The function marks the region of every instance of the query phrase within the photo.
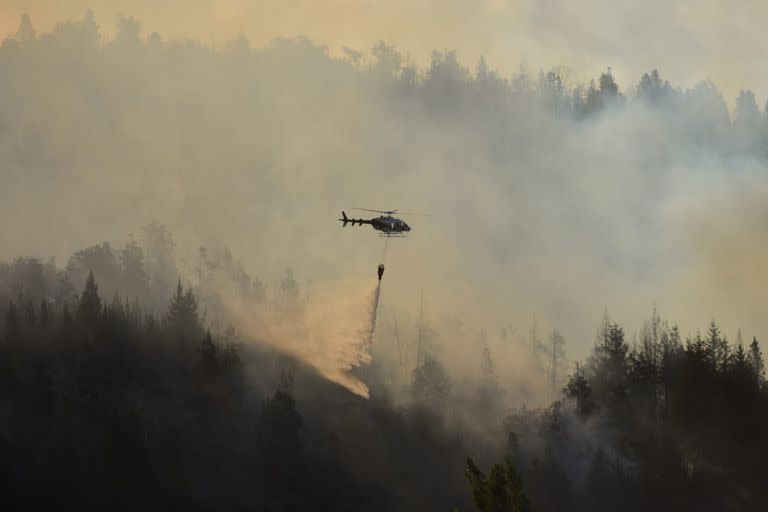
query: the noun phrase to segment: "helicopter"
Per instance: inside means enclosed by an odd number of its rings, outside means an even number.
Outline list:
[[[355,225],[370,224],[375,230],[380,231],[380,236],[387,237],[405,237],[407,232],[411,231],[411,227],[401,219],[394,217],[398,210],[383,211],[367,209],[355,208],[357,210],[374,212],[384,214],[381,216],[370,219],[360,219],[348,218],[345,212],[342,210],[342,218],[337,219],[343,223],[342,227],[346,227],[348,223]]]

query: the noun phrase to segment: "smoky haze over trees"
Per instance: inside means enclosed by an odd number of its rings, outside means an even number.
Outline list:
[[[179,265],[187,269],[198,261],[198,246],[229,246],[266,280],[274,280],[288,265],[324,282],[369,274],[382,248],[361,228],[341,235],[332,221],[343,207],[409,208],[432,213],[431,218],[413,218],[411,238],[392,246],[389,299],[411,305],[418,293],[405,284],[418,282],[443,309],[526,322],[538,316],[544,333],[557,326],[584,351],[593,326],[587,320],[608,305],[639,325],[637,312],[654,302],[687,325],[698,325],[717,313],[729,331],[748,324],[762,334],[768,325],[757,305],[763,291],[747,271],[763,248],[751,210],[764,210],[766,133],[765,91],[744,92],[729,106],[713,83],[705,80],[685,90],[666,81],[662,72],[649,70],[634,83],[617,83],[610,68],[589,83],[574,82],[566,69],[498,71],[506,63],[461,62],[451,50],[438,50],[425,65],[413,65],[404,50],[383,42],[366,51],[350,49],[342,59],[306,39],[279,39],[264,48],[251,48],[243,37],[214,49],[193,41],[167,41],[160,34],[143,32],[140,20],[120,18],[115,37],[105,38],[91,13],[41,34],[26,17],[0,48],[0,130],[4,180],[0,210],[0,250],[6,259],[22,254],[65,259],[76,250],[132,232],[137,241],[147,239],[137,228],[158,219],[176,235]],[[167,266],[148,245],[148,277]],[[164,236],[158,232],[154,243],[163,255]],[[23,230],[15,220],[23,210]]]
[[[436,51],[423,68],[386,42],[337,60],[308,39],[282,39],[256,50],[242,37],[219,50],[142,33],[139,21],[123,17],[116,37],[103,41],[92,13],[40,35],[28,17],[0,47],[0,215],[0,380],[2,496],[40,506],[57,502],[133,509],[177,505],[200,509],[341,510],[680,510],[762,510],[766,506],[763,423],[768,417],[764,362],[759,340],[765,330],[759,267],[768,129],[765,110],[753,91],[739,93],[731,109],[710,80],[683,91],[651,69],[634,85],[618,84],[610,68],[587,84],[573,83],[562,69],[501,74],[482,58],[470,67],[449,50]],[[325,379],[328,368],[257,336],[231,317],[230,296],[290,323],[311,305],[316,282],[336,284],[345,275],[372,275],[381,246],[370,251],[360,236],[327,238],[342,196],[378,208],[396,200],[428,209],[440,218],[393,250],[371,364],[337,367],[368,384],[368,401]],[[433,298],[411,309],[415,283],[424,284]]]

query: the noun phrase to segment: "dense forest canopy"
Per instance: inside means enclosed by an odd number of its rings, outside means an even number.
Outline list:
[[[673,510],[763,510],[766,505],[763,422],[768,416],[768,395],[761,344],[768,326],[762,305],[768,111],[751,90],[739,92],[731,109],[711,80],[682,89],[651,68],[632,85],[619,84],[611,67],[583,85],[559,68],[503,74],[483,57],[470,67],[451,50],[435,51],[425,66],[413,64],[399,48],[383,42],[338,56],[306,38],[278,39],[258,49],[242,37],[221,48],[144,33],[136,18],[121,18],[116,34],[105,39],[91,12],[39,34],[28,15],[0,47],[0,387],[0,494],[38,507],[57,502],[132,509],[179,505],[195,509],[322,510]],[[387,248],[385,285],[370,292],[383,245],[368,232],[328,228],[346,207],[419,207],[433,216],[417,222],[410,238]],[[362,334],[377,318],[374,342]]]

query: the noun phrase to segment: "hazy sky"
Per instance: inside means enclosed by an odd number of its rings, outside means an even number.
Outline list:
[[[761,53],[764,22],[768,17],[768,3],[758,0],[743,0],[736,4],[719,0],[684,1],[587,0],[579,2],[560,0],[252,0],[6,0],[0,4],[0,35],[15,32],[20,14],[28,11],[38,31],[48,31],[55,22],[68,18],[80,18],[86,9],[92,9],[108,38],[119,15],[131,15],[141,21],[146,34],[156,31],[167,38],[193,38],[219,45],[242,32],[258,47],[274,37],[305,35],[337,52],[345,46],[366,50],[379,39],[394,43],[422,64],[432,49],[455,48],[463,61],[475,62],[479,54],[485,54],[493,66],[508,74],[522,64],[534,69],[559,65],[578,70],[577,80],[593,78],[606,67],[611,66],[624,88],[636,83],[642,73],[656,67],[671,81],[686,87],[701,79],[710,78],[721,88],[730,104],[741,88],[753,88],[762,104],[768,84],[768,68],[763,63],[765,55]]]

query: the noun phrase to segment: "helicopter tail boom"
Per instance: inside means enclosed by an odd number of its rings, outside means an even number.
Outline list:
[[[371,220],[348,218],[345,212],[342,210],[342,218],[337,219],[343,223],[342,227],[346,227],[347,223],[351,223],[353,227],[356,223],[358,225],[367,224],[372,224]]]

